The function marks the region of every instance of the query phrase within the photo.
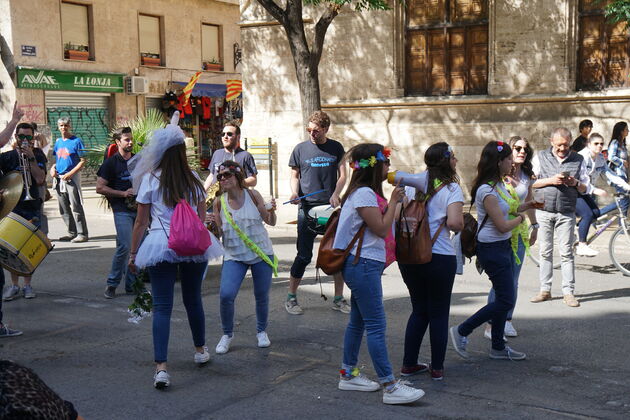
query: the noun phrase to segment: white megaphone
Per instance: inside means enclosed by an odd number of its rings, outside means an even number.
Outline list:
[[[426,183],[426,173],[416,174],[408,173],[401,171],[395,171],[387,173],[387,180],[389,184],[396,185],[400,180],[400,186],[408,186],[416,188],[418,190],[423,191],[425,187]]]

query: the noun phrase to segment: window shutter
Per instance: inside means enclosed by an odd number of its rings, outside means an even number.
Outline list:
[[[412,27],[416,26],[440,23],[445,21],[445,9],[444,4],[445,0],[409,0],[407,11],[408,15],[408,26]]]
[[[483,94],[487,93],[488,65],[488,27],[484,25],[469,27],[469,35],[468,39],[469,43],[469,64],[468,89],[467,94]]]
[[[486,20],[488,15],[487,5],[487,1],[483,0],[450,0],[450,20],[455,23],[476,22]]]
[[[450,95],[462,95],[466,93],[467,74],[466,57],[466,34],[464,28],[453,28],[449,30],[449,47],[450,79]]]
[[[446,31],[442,29],[428,31],[429,45],[430,79],[429,95],[443,95],[448,94],[446,59]]]
[[[625,22],[620,22],[614,25],[607,25],[608,52],[606,74],[606,87],[624,87],[629,86],[628,79],[630,75],[628,71],[629,65],[629,56],[628,51],[629,47],[628,36]]]
[[[603,16],[599,15],[597,16],[582,16],[580,19],[580,35],[578,89],[593,90],[598,90],[603,88],[604,65],[604,59],[606,51],[604,20]]]
[[[406,84],[407,90],[411,93],[426,94],[427,88],[427,52],[426,31],[409,31],[407,34],[407,54],[406,65],[407,69],[406,74]]]

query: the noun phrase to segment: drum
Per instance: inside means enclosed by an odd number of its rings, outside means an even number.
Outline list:
[[[319,235],[324,235],[326,222],[334,210],[328,203],[324,205],[316,206],[311,208],[306,214],[307,222],[307,228],[312,232]]]
[[[9,271],[21,275],[31,275],[53,247],[47,237],[35,226],[20,216],[14,213],[10,213],[0,221],[0,264]]]

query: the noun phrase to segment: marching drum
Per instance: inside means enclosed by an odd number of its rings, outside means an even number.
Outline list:
[[[9,271],[21,275],[29,275],[33,273],[38,266],[53,248],[48,238],[35,226],[25,219],[14,213],[10,213],[0,221],[0,264]]]
[[[306,216],[307,222],[307,228],[316,234],[320,235],[324,235],[326,229],[326,223],[328,219],[334,210],[330,205],[326,204],[324,205],[316,206],[311,208],[308,212]]]

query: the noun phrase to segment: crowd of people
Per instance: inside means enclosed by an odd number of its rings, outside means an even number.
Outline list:
[[[628,182],[627,123],[616,123],[605,157],[603,135],[591,132],[593,124],[588,119],[580,122],[580,136],[574,142],[567,127],[552,130],[548,147],[535,152],[527,138],[515,136],[506,141],[489,141],[482,149],[471,190],[471,204],[477,209],[476,252],[478,270],[485,272],[491,283],[487,304],[460,324],[449,327],[451,295],[456,273],[461,273],[461,246],[458,233],[465,229],[464,214],[465,201],[453,145],[443,142],[433,143],[424,154],[425,171],[416,174],[413,186],[395,185],[388,200],[383,194],[383,184],[388,178],[392,150],[376,143],[358,144],[346,152],[341,143],[327,137],[331,122],[327,114],[318,110],[308,120],[309,139],[297,145],[290,156],[290,203],[297,205],[297,253],[291,267],[285,309],[291,316],[305,313],[297,298],[298,287],[312,258],[315,239],[321,232],[311,210],[321,206],[341,208],[333,248],[349,250],[341,271],[335,274],[332,309],[350,315],[344,337],[338,389],[353,391],[383,391],[384,404],[406,404],[421,398],[425,392],[396,379],[388,352],[381,278],[384,268],[396,260],[396,224],[401,213],[413,200],[425,202],[431,243],[429,262],[397,263],[409,294],[412,308],[406,327],[400,377],[428,372],[433,380],[442,380],[449,336],[455,351],[463,358],[470,358],[466,349],[470,333],[484,324],[484,336],[491,341],[490,359],[524,360],[527,355],[506,345],[507,337],[518,336],[513,320],[521,268],[528,248],[538,241],[540,252],[540,292],[530,300],[535,303],[551,300],[554,236],[561,254],[563,302],[570,307],[581,306],[575,295],[574,234],[578,217],[579,242],[575,253],[591,257],[598,253],[586,244],[586,234],[595,219],[617,207],[598,208],[597,199],[608,194],[594,183],[601,177],[620,193],[630,191]],[[223,148],[214,152],[205,184],[189,166],[186,156],[185,138],[176,113],[168,126],[157,131],[137,155],[133,154],[133,134],[127,126],[113,132],[114,153],[105,159],[97,173],[96,192],[105,196],[112,207],[117,244],[103,297],[113,299],[122,280],[127,294],[132,294],[140,270],[148,272],[153,302],[154,387],[164,390],[171,382],[167,367],[170,326],[175,282],[179,279],[193,341],[195,363],[202,364],[210,360],[205,334],[205,317],[200,288],[210,259],[223,258],[219,296],[222,331],[214,353],[227,354],[234,337],[235,300],[247,273],[251,270],[255,302],[257,347],[264,348],[271,346],[268,330],[269,296],[273,275],[278,276],[278,260],[265,225],[276,225],[276,201],[266,202],[256,189],[257,171],[252,155],[240,148],[240,126],[230,121],[222,131]],[[57,123],[61,136],[54,144],[50,173],[67,233],[59,241],[84,242],[90,240],[81,197],[81,171],[85,162],[83,141],[72,133],[71,120],[62,117]],[[0,155],[0,171],[22,170],[21,164],[28,164],[33,181],[28,192],[35,200],[25,200],[26,191],[13,211],[38,227],[43,217],[47,157],[35,143],[36,132],[31,124],[19,122],[22,116],[17,107],[12,120],[0,137],[1,144],[12,141],[13,150]],[[209,244],[201,253],[180,254],[173,246],[172,220],[180,205],[192,208],[196,222],[208,224]],[[4,292],[2,301],[35,297],[30,277],[25,277],[20,288],[18,275],[12,275],[12,283]],[[378,380],[370,380],[359,371],[359,351],[364,334]],[[417,356],[428,328],[431,353],[430,363],[421,363]],[[3,324],[0,305],[0,338],[23,334]],[[206,192],[214,188],[217,195],[208,207]],[[352,291],[349,304],[344,297],[344,284]],[[624,199],[621,206],[627,211],[630,200]]]

